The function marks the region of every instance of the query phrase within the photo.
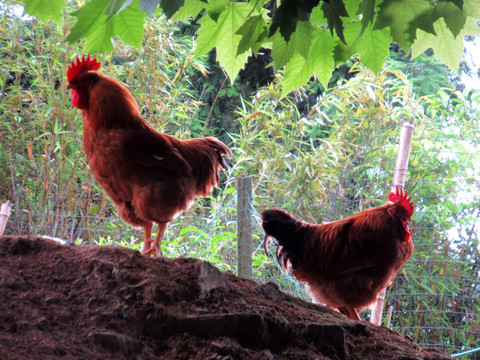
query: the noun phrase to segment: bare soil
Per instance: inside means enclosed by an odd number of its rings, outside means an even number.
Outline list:
[[[39,238],[6,236],[0,239],[0,359],[199,359],[206,360],[249,359],[389,359],[450,359],[446,354],[419,347],[411,340],[389,329],[362,322],[351,321],[330,309],[300,300],[279,291],[275,284],[260,284],[217,269],[208,263],[193,258],[157,259],[144,257],[136,251],[119,247],[61,245],[53,241]]]

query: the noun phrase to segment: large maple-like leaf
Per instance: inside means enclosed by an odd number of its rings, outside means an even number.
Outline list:
[[[237,56],[237,52],[242,36],[236,33],[244,23],[249,15],[256,15],[252,6],[247,3],[230,3],[218,16],[216,21],[207,14],[202,17],[199,22],[201,26],[197,32],[198,38],[195,54],[197,57],[206,53],[214,47],[216,48],[217,59],[228,75],[232,84],[238,73],[244,66],[251,53],[247,51]]]
[[[356,46],[362,27],[361,22],[357,21],[351,23],[345,27],[344,32],[345,39],[346,43],[338,41],[335,48],[334,53],[335,64],[338,65],[345,63],[345,62],[359,51]]]
[[[267,25],[262,15],[255,15],[257,16],[252,16],[237,30],[236,34],[243,36],[240,41],[239,46],[237,50],[237,56],[255,47],[256,43],[262,43],[267,36]]]
[[[109,0],[109,4],[108,4],[106,9],[105,12],[108,16],[107,22],[111,17],[112,17],[123,10],[133,2],[133,0]]]
[[[480,19],[480,0],[464,0],[463,6],[463,10],[466,15],[476,19]]]
[[[472,17],[467,17],[464,27],[456,37],[454,37],[443,18],[436,21],[434,25],[437,36],[428,33],[421,30],[417,30],[417,38],[415,42],[412,46],[412,58],[420,55],[427,49],[432,48],[435,53],[436,57],[454,71],[457,71],[460,63],[463,52],[463,37],[467,35],[476,35],[480,34],[480,28]]]
[[[322,84],[326,89],[334,67],[333,52],[335,46],[335,42],[329,31],[321,28],[316,28],[312,35],[312,43],[307,59],[296,50],[285,68],[285,76],[282,88],[282,96],[286,95],[293,90],[305,84],[314,73]]]
[[[463,12],[457,5],[450,1],[443,0],[438,2],[433,13],[433,21],[435,21],[442,17],[444,18],[446,24],[454,36],[454,37],[458,35],[464,26],[466,20],[466,16]]]
[[[294,46],[294,49],[298,51],[301,55],[307,58],[311,48],[312,37],[314,36],[315,28],[310,22],[304,21],[299,21],[297,24],[296,31],[292,35],[289,42],[292,42]]]
[[[333,35],[334,30],[339,38],[344,42],[345,42],[343,31],[344,25],[341,17],[345,17],[349,16],[349,15],[342,0],[332,0],[328,1],[324,1],[321,6],[322,10],[323,10],[324,14],[328,21],[328,26]]]
[[[375,0],[361,0],[360,3],[359,10],[358,8],[357,14],[361,14],[362,16],[362,26],[361,33],[363,33],[370,24],[373,24],[375,13]]]
[[[314,7],[318,5],[319,0],[283,0],[278,8],[274,12],[268,35],[273,36],[279,29],[281,34],[286,41],[289,41],[291,35],[296,29],[298,21],[308,21],[311,12]],[[332,0],[335,1],[342,1],[340,0]]]
[[[156,8],[159,2],[164,13],[170,18],[184,5],[184,0],[140,0],[140,9],[145,11],[151,15]]]
[[[274,60],[276,67],[280,69],[287,64],[292,57],[295,50],[294,47],[295,44],[291,41],[287,43],[278,30],[274,35],[270,37],[272,44],[272,56]]]
[[[345,39],[347,44],[338,41],[335,50],[335,56],[336,64],[344,63],[347,60],[353,55],[358,54],[363,65],[376,73],[382,68],[389,51],[389,46],[392,41],[389,30],[388,29],[374,30],[372,25],[369,25],[362,33],[363,25],[361,22],[351,22],[345,29]]]
[[[86,52],[109,51],[113,50],[111,39],[114,36],[118,36],[126,43],[135,47],[140,48],[143,37],[143,18],[147,15],[139,10],[139,4],[134,2],[122,11],[108,20],[109,15],[106,12],[109,2],[108,0],[95,0],[90,2],[71,14],[78,18],[77,22],[72,28],[66,40],[72,43],[82,38],[86,38],[84,50]]]
[[[376,74],[384,65],[386,57],[389,52],[389,46],[392,41],[389,29],[373,30],[371,25],[369,25],[355,43],[354,50],[358,54],[363,65],[371,70]]]
[[[26,0],[24,9],[25,13],[39,18],[44,21],[52,20],[58,24],[62,24],[62,19],[63,9],[65,6],[65,0]]]
[[[205,8],[207,4],[204,1],[200,0],[185,0],[183,6],[178,9],[178,11],[173,14],[172,19],[174,21],[186,20],[190,18],[194,18],[198,15],[201,10]]]
[[[415,38],[417,28],[421,29],[426,32],[434,34],[433,22],[432,17],[434,6],[427,0],[384,0],[379,6],[380,9],[373,29],[382,29],[386,27],[390,27],[391,34],[393,41],[399,44],[404,50],[408,51]]]
[[[311,43],[316,27],[310,23],[300,21],[298,23],[296,31],[292,34],[288,42],[284,39],[279,30],[269,39],[272,41],[272,55],[278,68],[285,66],[292,57],[295,51],[297,52],[305,58],[307,58],[311,48]]]

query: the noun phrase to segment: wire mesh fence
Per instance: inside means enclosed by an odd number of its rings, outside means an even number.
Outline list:
[[[416,203],[412,226],[415,249],[413,256],[388,289],[385,309],[389,310],[391,328],[409,336],[420,345],[438,347],[452,353],[480,346],[480,285],[479,280],[480,258],[478,214],[480,207],[478,164],[469,161],[480,151],[479,141],[464,141],[457,135],[454,141],[435,144],[436,138],[424,138],[422,130],[430,124],[417,124],[411,158],[407,187]],[[281,207],[285,204],[256,202],[254,192],[240,208],[235,189],[218,208],[210,207],[208,215],[198,210],[206,203],[198,204],[182,216],[182,221],[170,223],[165,235],[164,252],[167,256],[183,255],[201,258],[219,264],[222,270],[237,271],[238,265],[237,241],[239,234],[246,231],[251,237],[250,249],[252,279],[262,282],[275,282],[282,290],[308,300],[301,284],[283,271],[273,259],[268,259],[263,252],[263,236],[260,213],[267,208]],[[353,213],[385,202],[395,161],[396,142],[383,147],[375,144],[376,132],[367,135],[338,172],[338,187],[325,190],[324,201],[316,206],[317,212],[309,215],[311,221],[329,221],[346,217]],[[27,235],[46,235],[74,242],[95,242],[105,244],[118,244],[139,248],[143,234],[116,217],[108,218],[83,214],[34,214],[24,210],[15,214],[7,225],[6,234]],[[449,198],[465,206],[454,206],[442,201],[442,188],[456,191],[455,196]],[[460,178],[444,176],[454,162],[467,175]],[[473,132],[480,133],[479,128],[465,124],[462,133]],[[238,214],[246,208],[248,209],[239,223]],[[468,355],[470,359],[476,359],[476,353]],[[203,247],[205,243],[209,243],[209,252]],[[367,311],[362,316],[368,320],[369,315]],[[272,245],[269,253],[275,253]]]
[[[347,117],[354,113],[354,120],[350,120],[294,119],[294,111],[280,109],[277,101],[264,101],[262,106],[251,110],[251,114],[271,112],[272,124],[263,119],[242,125],[244,139],[239,137],[235,145],[246,153],[253,146],[260,148],[255,155],[265,157],[259,161],[250,153],[247,157],[251,164],[243,172],[253,177],[253,194],[246,204],[250,208],[239,230],[236,176],[229,172],[224,190],[207,199],[199,200],[194,207],[169,224],[162,245],[164,254],[169,257],[184,255],[212,262],[222,270],[238,271],[238,235],[241,230],[250,235],[251,277],[260,282],[275,282],[283,290],[308,300],[302,286],[282,270],[274,260],[264,255],[260,213],[267,208],[280,207],[307,221],[319,223],[344,218],[352,214],[384,203],[391,185],[404,107],[410,106],[413,113],[422,111],[406,103],[389,104],[390,98],[385,94],[385,104],[379,104],[378,98],[365,95],[369,86],[371,91],[387,92],[388,82],[377,84],[367,77],[367,84],[357,93],[336,89],[337,93],[366,108],[363,114],[357,105],[346,108]],[[480,281],[479,215],[480,203],[480,168],[479,121],[459,122],[449,103],[431,107],[438,113],[415,116],[415,131],[406,186],[415,203],[412,228],[415,247],[413,256],[388,289],[385,309],[391,309],[391,328],[409,336],[421,345],[440,347],[449,352],[454,353],[480,346]],[[24,153],[10,154],[11,187],[17,201],[5,234],[30,235],[45,235],[79,243],[118,244],[140,250],[143,234],[119,219],[112,207],[98,211],[91,206],[108,202],[100,188],[96,189],[91,175],[80,177],[79,173],[90,174],[80,153],[67,172],[59,169],[61,153],[41,154],[46,166],[23,166],[24,174],[15,174],[15,162],[28,165],[30,140],[26,138],[19,146]],[[44,213],[32,210],[29,206],[34,200],[49,210]],[[317,125],[310,125],[308,136],[304,136],[301,122],[310,120]],[[257,144],[259,136],[250,129],[265,129],[265,141]],[[264,170],[269,162],[277,164],[269,174]],[[272,181],[274,171],[283,171],[282,175]],[[33,190],[21,185],[34,182]],[[282,151],[281,144],[286,150],[282,156],[274,156]],[[326,145],[320,141],[329,135]],[[58,180],[54,174],[65,174]],[[367,320],[369,315],[366,311],[362,316]],[[292,141],[294,137],[302,138],[298,142]]]

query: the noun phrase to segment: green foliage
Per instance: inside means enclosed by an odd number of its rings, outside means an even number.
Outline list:
[[[53,23],[46,25],[33,21],[23,21],[9,12],[7,8],[0,27],[6,30],[1,33],[0,44],[4,56],[0,65],[0,89],[3,94],[0,98],[0,132],[2,139],[0,146],[0,172],[4,175],[1,179],[0,197],[14,200],[14,214],[19,215],[23,212],[38,214],[54,212],[104,217],[113,215],[115,211],[103,192],[93,180],[82,151],[81,114],[71,106],[65,80],[66,69],[75,54],[81,53],[81,49],[64,43],[67,29],[60,28]],[[174,134],[181,138],[203,135],[214,135],[204,128],[207,124],[199,115],[201,102],[197,101],[199,94],[192,84],[191,73],[207,73],[201,59],[193,60],[191,39],[175,42],[171,39],[175,28],[161,18],[152,18],[145,26],[146,35],[141,53],[135,49],[116,44],[119,49],[112,56],[104,58],[102,71],[127,83],[150,122],[159,130]],[[91,239],[91,235],[81,235],[86,239]]]
[[[358,54],[363,64],[377,73],[384,63],[389,44],[396,41],[407,53],[412,49],[414,58],[430,47],[444,63],[454,70],[458,69],[465,35],[479,34],[479,28],[474,19],[480,19],[478,0],[452,1],[405,0],[355,1],[346,0],[324,1],[316,0],[304,1],[282,0],[278,7],[269,0],[253,1],[230,1],[172,0],[168,1],[150,0],[103,0],[89,2],[73,13],[77,20],[67,39],[72,43],[83,37],[86,41],[85,51],[113,51],[111,39],[118,36],[132,46],[140,48],[146,12],[152,14],[159,5],[166,15],[176,20],[197,18],[200,26],[195,54],[200,57],[215,48],[218,61],[233,83],[239,72],[246,64],[250,55],[258,53],[261,48],[268,49],[272,48],[275,66],[279,69],[286,65],[284,95],[308,82],[311,76],[316,75],[325,88],[336,64],[345,63],[353,54]],[[24,0],[27,12],[44,20],[52,19],[59,22],[63,1]]]
[[[145,13],[140,12],[137,2],[134,2],[113,17],[109,18],[107,10],[109,6],[109,0],[89,1],[86,5],[71,13],[71,14],[79,19],[72,28],[66,40],[73,44],[81,38],[86,37],[86,42],[83,50],[86,52],[96,52],[101,50],[109,52],[113,51],[113,45],[110,36],[105,36],[105,34],[112,33],[119,37],[126,43],[135,47],[140,48],[143,39],[143,26]],[[142,31],[138,31],[137,29],[142,29]]]

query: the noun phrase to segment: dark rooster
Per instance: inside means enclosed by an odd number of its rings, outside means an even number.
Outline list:
[[[161,241],[166,227],[169,222],[190,207],[196,197],[209,195],[213,187],[219,183],[219,171],[227,168],[223,156],[232,157],[230,149],[220,141],[212,137],[183,140],[155,131],[141,115],[136,101],[128,89],[117,80],[97,72],[101,64],[88,56],[72,62],[67,71],[68,89],[72,90],[72,105],[82,110],[83,128],[83,143],[88,162],[94,176],[113,201],[121,217],[131,225],[144,228],[144,242],[143,253],[161,255]],[[152,244],[151,235],[153,223],[159,224],[157,234]]]
[[[350,319],[360,320],[358,313],[376,302],[377,294],[390,283],[395,275],[404,265],[412,254],[413,246],[409,224],[414,211],[412,202],[407,193],[397,188],[395,193],[389,193],[390,203],[360,212],[345,219],[319,225],[310,224],[297,220],[285,211],[277,209],[262,212],[263,228],[266,235],[264,243],[266,253],[269,237],[273,237],[278,241],[277,258],[282,267],[291,272],[297,280],[304,282],[308,293],[315,302],[324,304],[339,311]]]

